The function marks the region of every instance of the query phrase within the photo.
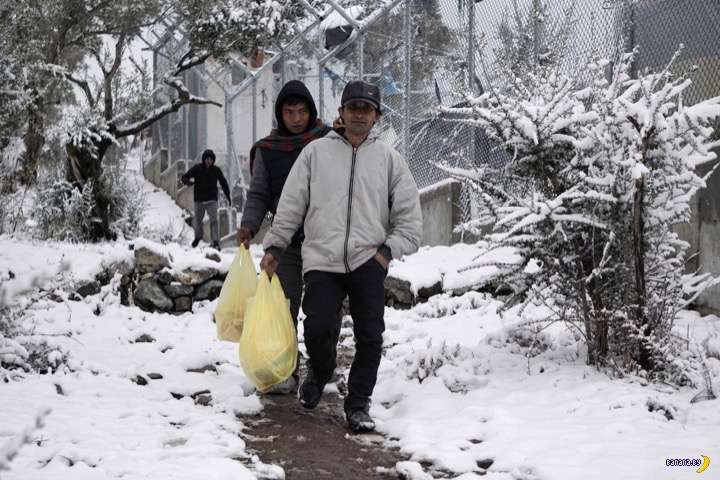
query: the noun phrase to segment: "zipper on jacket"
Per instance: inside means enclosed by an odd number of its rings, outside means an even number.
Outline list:
[[[357,149],[353,147],[350,179],[347,212],[346,233],[344,245],[344,252],[343,256],[346,272],[347,273],[351,272],[348,258],[348,249],[351,221],[352,204],[354,181],[354,176],[356,160]]]

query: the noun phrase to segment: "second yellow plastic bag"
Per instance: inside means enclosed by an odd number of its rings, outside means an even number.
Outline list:
[[[221,289],[215,311],[215,317],[218,339],[239,343],[242,332],[247,300],[256,294],[258,283],[257,273],[249,251],[242,243],[229,268],[229,270]]]
[[[266,391],[275,385],[287,379],[295,369],[297,361],[297,338],[288,303],[276,274],[269,280],[265,271],[261,271],[257,292],[254,298],[249,299],[245,319],[245,324],[239,347],[240,362],[245,373],[259,391]]]

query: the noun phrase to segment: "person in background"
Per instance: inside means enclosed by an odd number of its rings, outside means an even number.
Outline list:
[[[368,412],[380,362],[383,342],[385,297],[384,283],[390,260],[417,251],[422,237],[422,217],[417,186],[403,157],[370,131],[381,116],[379,87],[362,81],[351,81],[344,88],[338,110],[343,126],[307,146],[301,153],[289,174],[279,202],[273,223],[263,242],[264,254],[259,267],[271,275],[282,265],[283,253],[291,243],[297,229],[304,223],[304,240],[302,250],[305,293],[303,300],[305,345],[308,353],[307,373],[298,390],[299,403],[308,410],[316,407],[336,366],[336,339],[333,334],[340,321],[336,312],[347,294],[352,319],[356,351],[348,377],[348,393],[344,400],[344,410],[349,427],[356,432],[375,430],[375,424]]]
[[[304,147],[314,140],[325,136],[332,129],[319,120],[315,102],[306,86],[298,80],[291,80],[282,87],[275,102],[275,115],[278,126],[267,136],[255,143],[250,152],[251,182],[240,225],[237,231],[237,245],[244,244],[248,249],[250,240],[257,234],[265,217],[269,213],[274,215],[289,172]],[[290,300],[291,315],[297,331],[298,318],[303,290],[301,246],[304,238],[303,227],[299,224],[281,258],[281,267],[276,271],[286,297]],[[298,367],[288,379],[267,392],[271,394],[287,394],[296,391],[299,381],[299,361]]]
[[[215,165],[216,156],[212,149],[208,149],[203,152],[200,163],[193,166],[181,177],[181,182],[185,185],[194,185],[194,239],[192,243],[193,248],[197,247],[204,234],[203,218],[207,212],[210,222],[210,231],[213,248],[220,250],[218,224],[218,192],[217,183],[219,182],[231,207],[232,203],[229,187],[221,169]]]

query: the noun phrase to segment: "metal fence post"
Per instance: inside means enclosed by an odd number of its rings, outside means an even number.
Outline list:
[[[405,0],[404,22],[405,60],[405,82],[403,94],[404,105],[403,108],[403,116],[402,141],[403,154],[409,161],[410,131],[410,125],[411,121],[410,116],[411,66],[411,37],[410,33],[411,23],[411,0]]]

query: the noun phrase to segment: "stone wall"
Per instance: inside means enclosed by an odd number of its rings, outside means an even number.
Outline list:
[[[210,251],[203,256],[207,261],[205,265],[193,265],[181,269],[173,268],[173,261],[172,257],[155,248],[148,242],[144,241],[141,245],[136,245],[134,249],[135,266],[130,275],[124,275],[121,281],[123,287],[123,303],[134,304],[145,310],[178,313],[192,311],[192,304],[197,301],[212,300],[218,297],[227,272],[221,268],[219,255],[215,252]]]
[[[164,250],[163,246],[144,239],[137,239],[133,247],[134,261],[118,261],[96,276],[94,280],[80,282],[75,285],[75,293],[82,297],[99,293],[102,285],[107,285],[116,275],[120,274],[120,286],[121,304],[126,305],[135,305],[144,310],[156,312],[164,312],[178,314],[191,311],[194,302],[217,299],[228,271],[222,267],[219,253],[209,249],[205,254],[199,254],[189,262],[186,257],[182,263],[184,267],[180,268],[175,264],[172,256]]]
[[[118,273],[121,277],[120,282],[121,301],[123,305],[135,305],[146,311],[163,312],[178,314],[191,311],[194,302],[216,299],[219,295],[227,273],[217,252],[210,250],[203,254],[198,253],[191,259],[186,258],[181,262],[185,267],[179,268],[170,254],[160,245],[144,239],[137,239],[133,246],[134,262],[119,261],[111,265],[94,280],[82,282],[75,286],[75,293],[83,297],[100,292],[100,287],[109,283]],[[386,305],[397,308],[406,309],[419,302],[424,302],[432,295],[442,293],[442,287],[440,282],[429,288],[422,289],[416,294],[412,292],[409,282],[390,277],[385,281],[386,297]]]

